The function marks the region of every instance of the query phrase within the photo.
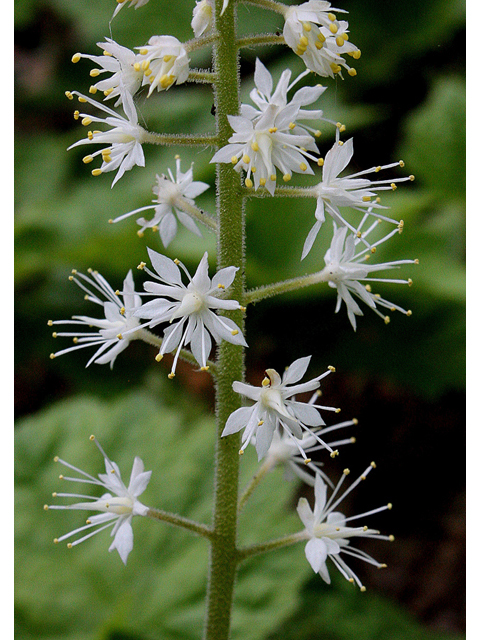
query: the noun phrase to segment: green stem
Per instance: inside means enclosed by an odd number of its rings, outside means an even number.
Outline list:
[[[252,5],[269,10],[273,11],[280,14],[285,15],[289,8],[290,7],[282,3],[276,2],[272,0],[242,0],[243,3]]]
[[[310,275],[302,276],[273,284],[262,286],[256,289],[248,291],[246,294],[245,300],[247,304],[258,302],[261,300],[281,294],[293,291],[327,281],[326,277],[323,276],[323,272],[319,272]]]
[[[187,82],[208,83],[212,84],[215,80],[215,76],[214,73],[197,70],[191,70],[187,78]]]
[[[212,231],[217,231],[217,223],[215,219],[194,205],[192,205],[185,197],[179,196],[176,201],[180,205],[181,209],[187,213],[193,218],[200,222],[206,226]]]
[[[252,46],[267,45],[281,45],[285,44],[284,36],[280,35],[280,36],[273,34],[260,34],[260,35],[244,37],[245,38],[239,38],[236,42],[238,49]]]
[[[210,539],[213,538],[214,534],[211,528],[207,526],[182,517],[176,514],[157,509],[149,508],[147,513],[147,517],[171,524],[188,530],[194,533]]]
[[[218,144],[218,140],[217,136],[207,135],[199,135],[169,134],[163,134],[145,131],[143,136],[142,143],[146,143],[160,145],[173,145],[196,146],[202,145],[205,146],[215,146]]]
[[[239,549],[238,552],[239,561],[243,561],[255,555],[258,555],[289,546],[308,539],[308,535],[304,530],[295,534],[285,536],[281,538],[265,543],[256,544]]]
[[[249,484],[244,491],[241,496],[238,503],[238,511],[240,512],[255,489],[259,485],[261,481],[265,476],[275,465],[275,461],[272,457],[270,460],[268,459],[264,462],[258,471],[253,477]]]
[[[218,349],[216,387],[216,443],[213,527],[215,535],[211,545],[207,594],[207,607],[204,640],[229,640],[231,613],[237,565],[236,541],[240,435],[235,434],[225,438],[221,437],[227,419],[241,404],[240,396],[232,391],[232,382],[244,379],[244,348],[222,341]],[[245,241],[243,199],[238,197],[241,176],[228,164],[218,163],[217,168],[217,269],[235,265],[239,270],[231,288],[231,297],[243,304],[245,288],[244,272],[245,268]],[[213,48],[214,70],[217,75],[214,92],[218,147],[226,145],[232,133],[227,116],[238,114],[240,105],[239,95],[240,89],[238,50],[232,44],[236,42],[235,23],[235,3],[231,2],[221,17],[223,0],[215,0],[216,26],[219,37]],[[227,316],[236,322],[243,332],[244,326],[243,311],[225,311]]]

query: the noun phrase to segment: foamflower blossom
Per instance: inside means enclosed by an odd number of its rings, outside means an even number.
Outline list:
[[[112,369],[116,358],[125,349],[131,341],[142,337],[143,331],[138,329],[140,322],[133,314],[141,306],[141,297],[135,292],[132,272],[129,271],[123,283],[123,298],[119,293],[115,292],[103,276],[96,271],[89,270],[89,276],[74,271],[70,277],[85,293],[85,299],[98,305],[102,308],[104,318],[98,318],[87,316],[73,316],[71,320],[64,320],[48,321],[48,326],[67,325],[76,330],[69,331],[54,332],[54,338],[62,337],[73,338],[74,345],[51,354],[52,359],[61,355],[80,349],[91,347],[98,347],[85,366],[92,363],[103,364],[109,364]],[[125,330],[129,332],[128,338],[122,339],[122,334]]]
[[[238,381],[233,382],[233,391],[255,402],[252,406],[239,408],[230,415],[222,433],[222,438],[244,429],[241,454],[254,437],[259,461],[266,456],[272,443],[276,429],[283,429],[293,441],[306,464],[310,461],[305,452],[304,444],[309,447],[311,442],[303,442],[304,432],[314,437],[316,441],[329,451],[332,457],[337,454],[318,434],[318,430],[311,429],[325,424],[319,409],[338,412],[338,409],[296,401],[293,396],[318,389],[321,381],[335,369],[331,366],[326,372],[308,382],[297,384],[304,375],[312,356],[296,359],[286,370],[282,378],[274,369],[267,369],[260,388]]]
[[[91,86],[89,92],[94,95],[97,91],[102,91],[106,99],[117,98],[114,106],[119,106],[122,102],[122,88],[133,96],[138,90],[142,84],[143,72],[140,66],[141,57],[131,50],[118,44],[113,39],[107,38],[105,43],[100,42],[96,45],[103,50],[103,55],[92,55],[77,53],[72,57],[72,62],[77,63],[82,57],[91,61],[98,66],[90,71],[90,76],[94,79],[108,72],[111,76],[101,79]]]
[[[117,4],[117,7],[116,7],[112,17],[115,17],[118,13],[127,3],[128,2],[130,7],[134,6],[135,10],[145,5],[150,1],[148,0],[116,0]]]
[[[309,253],[320,229],[325,220],[325,213],[330,214],[335,222],[348,227],[353,231],[353,227],[342,214],[340,208],[347,207],[363,213],[368,210],[369,215],[398,225],[398,221],[387,217],[380,212],[389,208],[380,204],[379,191],[392,190],[397,189],[397,183],[414,180],[414,176],[405,177],[386,180],[370,180],[367,175],[399,166],[403,169],[405,163],[401,160],[387,165],[373,167],[344,177],[339,177],[341,172],[345,170],[353,156],[353,138],[343,142],[338,139],[339,132],[337,128],[337,140],[325,156],[322,169],[322,179],[320,183],[311,189],[311,193],[317,200],[315,215],[316,221],[306,239],[303,250],[302,259]]]
[[[301,440],[289,435],[283,428],[275,430],[268,452],[265,458],[265,464],[270,468],[283,467],[285,480],[290,481],[298,478],[308,485],[313,486],[316,474],[320,474],[329,485],[333,486],[327,475],[322,471],[323,462],[315,460],[310,460],[309,464],[305,466],[305,460],[300,454],[300,446],[308,458],[327,448],[318,441],[314,432],[321,433],[322,438],[335,431],[359,424],[357,420],[353,419],[333,425],[312,430],[313,434],[305,434]],[[327,442],[330,448],[356,443],[356,437],[348,437]],[[316,392],[309,404],[319,398]],[[252,438],[253,445],[256,439]],[[313,474],[308,472],[313,470]]]
[[[143,326],[154,327],[163,323],[169,323],[164,332],[162,344],[156,359],[160,361],[165,353],[176,351],[169,378],[174,377],[178,358],[183,347],[190,344],[193,355],[203,371],[208,369],[207,362],[212,346],[212,337],[218,344],[222,339],[236,345],[248,346],[239,327],[229,318],[217,315],[214,311],[244,309],[237,301],[222,298],[234,280],[238,268],[232,266],[221,269],[210,279],[208,275],[208,253],[204,254],[193,277],[191,277],[186,268],[180,261],[171,259],[148,248],[149,256],[155,273],[146,268],[144,262],[140,266],[156,281],[147,281],[144,285],[145,291],[154,298],[141,306],[135,313],[137,317],[150,320]],[[190,281],[185,285],[182,280],[182,270]]]
[[[227,116],[234,133],[230,138],[228,144],[215,153],[211,161],[213,163],[231,163],[238,172],[245,171],[245,187],[258,189],[262,185],[273,195],[277,178],[276,173],[277,168],[282,172],[284,181],[288,182],[292,176],[292,172],[310,174],[314,173],[307,160],[317,161],[318,152],[314,138],[306,131],[293,135],[292,131],[296,125],[295,121],[299,114],[302,103],[292,101],[289,105],[282,108],[272,102],[266,107],[258,118],[251,120],[252,112],[242,107],[242,116]],[[248,113],[248,118],[243,114]]]
[[[362,482],[376,465],[372,462],[359,478],[354,482],[338,497],[343,483],[350,472],[346,468],[327,501],[327,486],[319,473],[315,479],[315,504],[313,512],[306,498],[300,498],[297,508],[297,512],[305,527],[305,536],[308,540],[305,549],[306,557],[313,570],[321,576],[326,583],[330,584],[330,577],[326,562],[328,557],[346,580],[352,583],[356,583],[362,591],[366,590],[359,578],[347,564],[343,557],[348,556],[362,560],[379,568],[387,566],[378,562],[365,552],[350,545],[351,538],[373,538],[393,541],[393,536],[380,535],[379,531],[372,529],[365,525],[361,526],[350,526],[351,522],[392,508],[391,503],[358,515],[346,518],[342,513],[336,510],[345,497]]]
[[[141,47],[137,47],[140,51],[141,61],[140,66],[144,74],[143,85],[149,85],[148,97],[156,89],[159,91],[166,90],[175,83],[180,84],[184,83],[187,79],[189,74],[189,59],[185,47],[178,39],[173,36],[166,35],[164,36],[153,36],[149,39],[148,44]]]
[[[304,124],[299,125],[297,121],[308,120],[320,120],[337,125],[332,121],[324,118],[323,111],[318,109],[314,110],[304,109],[303,107],[315,103],[327,88],[319,84],[315,86],[306,86],[297,90],[289,102],[288,94],[299,81],[310,74],[309,70],[299,74],[295,80],[291,81],[291,70],[287,69],[283,71],[274,90],[272,76],[263,63],[257,57],[255,68],[254,78],[255,86],[250,93],[250,97],[256,107],[245,104],[241,104],[241,114],[254,122],[260,118],[270,105],[276,107],[278,115],[283,110],[298,107],[295,113],[295,127],[289,126],[291,134],[313,135],[318,138],[321,133],[317,128],[310,127]]]
[[[212,30],[214,22],[214,7],[213,0],[197,0],[196,4],[193,10],[193,15],[191,23],[191,26],[194,32],[195,37],[199,37],[203,35],[206,35]]]
[[[176,156],[176,177],[169,168],[168,175],[156,175],[156,184],[152,189],[155,196],[153,204],[142,207],[122,215],[110,221],[114,223],[147,210],[154,210],[154,215],[149,221],[143,217],[137,218],[137,223],[141,228],[138,232],[138,236],[143,236],[145,229],[149,228],[154,231],[158,230],[164,246],[168,246],[175,236],[178,228],[177,219],[189,230],[200,237],[201,232],[189,213],[194,206],[194,199],[209,188],[209,184],[198,181],[193,181],[193,164],[184,174],[181,170],[180,165],[181,161],[179,156]]]
[[[372,252],[376,253],[377,246],[384,242],[400,231],[401,227],[394,230],[379,240],[370,252],[361,244],[358,252],[360,239],[356,233],[351,233],[345,226],[334,230],[332,242],[324,257],[325,267],[318,275],[319,281],[326,281],[333,288],[337,289],[337,298],[336,313],[340,310],[343,301],[347,309],[348,319],[356,331],[356,315],[364,315],[354,297],[362,301],[389,324],[390,316],[382,314],[378,307],[392,311],[398,311],[408,316],[412,314],[411,310],[406,310],[395,304],[372,292],[371,283],[388,283],[412,285],[412,279],[399,279],[371,277],[370,273],[399,268],[405,264],[418,264],[418,260],[407,259],[375,264],[370,263]],[[376,221],[364,235],[368,235],[378,225]]]
[[[136,165],[145,167],[145,159],[141,143],[145,142],[147,133],[138,123],[138,117],[132,96],[126,91],[122,90],[122,105],[126,118],[120,115],[105,105],[75,91],[65,93],[70,100],[76,95],[80,103],[88,103],[106,114],[105,118],[75,111],[74,117],[81,120],[82,125],[87,126],[93,123],[104,124],[111,128],[106,131],[88,131],[87,137],[71,145],[68,150],[81,145],[103,145],[103,148],[83,157],[83,163],[88,164],[94,160],[96,156],[101,155],[102,159],[101,167],[92,170],[92,175],[97,176],[112,171],[118,170],[111,187],[123,176],[125,172],[132,169]]]
[[[285,23],[283,33],[286,44],[298,55],[302,58],[307,68],[321,76],[328,77],[333,77],[337,74],[342,76],[342,68],[346,69],[349,75],[356,76],[356,70],[348,65],[343,56],[347,54],[355,59],[359,58],[361,54],[360,50],[349,41],[347,21],[338,21],[335,15],[331,11],[346,13],[339,9],[333,9],[329,2],[313,0],[299,5],[292,5],[284,10]]]
[[[121,474],[117,464],[110,460],[94,436],[89,437],[94,442],[103,456],[105,464],[105,474],[98,474],[98,479],[56,456],[54,460],[77,473],[80,477],[71,477],[59,476],[62,480],[95,485],[107,491],[99,497],[74,493],[55,492],[52,497],[71,498],[79,498],[83,501],[65,505],[45,505],[44,509],[98,511],[99,513],[88,517],[86,524],[54,540],[55,543],[59,543],[80,533],[88,532],[67,545],[70,549],[103,530],[112,527],[111,535],[113,539],[108,551],[117,550],[124,564],[126,564],[128,556],[133,548],[133,537],[132,520],[134,516],[146,516],[149,509],[137,499],[145,491],[151,476],[152,471],[144,471],[144,465],[140,457],[135,457],[133,464],[128,487],[122,482]]]

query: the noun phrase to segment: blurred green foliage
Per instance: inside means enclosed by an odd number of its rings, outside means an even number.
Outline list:
[[[83,135],[64,90],[88,91],[90,62],[70,63],[73,53],[99,53],[96,43],[109,36],[128,47],[140,46],[153,34],[169,33],[184,41],[192,37],[190,22],[194,2],[151,1],[137,12],[125,7],[109,26],[115,0],[16,0],[16,17],[16,335],[18,414],[34,414],[17,424],[18,637],[22,639],[187,640],[199,637],[203,610],[206,545],[200,540],[157,523],[135,522],[135,547],[126,570],[118,558],[105,556],[109,536],[102,534],[69,552],[51,545],[52,537],[79,525],[76,514],[42,513],[41,508],[58,484],[52,458],[55,453],[94,474],[100,468],[87,436],[93,431],[126,474],[136,453],[155,471],[145,502],[205,520],[209,520],[212,448],[212,421],[197,406],[203,387],[199,384],[190,411],[184,397],[197,385],[194,378],[166,387],[157,380],[160,370],[149,347],[135,344],[120,356],[112,373],[97,365],[85,370],[86,352],[50,361],[47,355],[57,347],[45,322],[91,312],[77,287],[67,281],[71,269],[96,268],[117,288],[128,270],[146,258],[146,246],[179,258],[191,269],[206,249],[214,263],[215,237],[205,229],[202,243],[183,229],[166,252],[156,234],[138,238],[134,218],[109,226],[108,219],[150,203],[155,176],[171,167],[178,148],[146,148],[146,169],[135,167],[111,190],[111,175],[94,178],[81,160],[82,150],[65,150]],[[384,285],[381,294],[414,311],[411,318],[394,315],[388,328],[367,309],[354,335],[343,310],[334,317],[335,295],[327,286],[310,288],[254,306],[247,316],[250,364],[261,368],[267,356],[281,357],[280,367],[307,353],[322,371],[328,363],[364,382],[380,381],[429,402],[464,388],[465,352],[465,150],[464,3],[460,0],[406,0],[400,4],[376,0],[345,0],[352,40],[362,51],[355,78],[324,82],[328,87],[319,104],[328,118],[345,123],[356,144],[352,172],[402,159],[416,180],[381,198],[392,208],[392,217],[405,220],[405,232],[377,251],[379,261],[419,257],[420,265],[401,270],[415,281],[412,288]],[[326,640],[396,640],[405,639],[446,640],[447,634],[428,632],[396,605],[376,594],[357,594],[339,579],[328,589],[317,579],[300,590],[312,574],[299,547],[246,564],[239,578],[234,626],[236,639]],[[328,220],[307,260],[299,262],[303,242],[314,221],[315,201],[253,198],[247,204],[248,286],[253,287],[320,269],[331,237]],[[138,99],[139,114],[153,131],[210,133],[214,127],[211,92],[207,86],[183,85],[146,100],[143,93]],[[262,513],[261,529],[267,537],[294,530],[292,485],[278,484],[273,473],[254,497],[247,517]],[[287,64],[295,74],[304,70],[301,60],[281,48],[253,48],[242,53],[243,100],[248,102],[255,56],[260,55],[276,79]],[[183,169],[195,161],[195,178],[213,185],[197,202],[207,211],[215,212],[214,173],[210,150],[181,149]],[[240,33],[274,31],[282,26],[279,17],[247,6],[239,6]],[[333,140],[333,131],[324,126],[319,147],[323,156]],[[209,66],[208,51],[194,53],[192,66]],[[245,454],[244,474],[255,470],[255,459]],[[305,175],[294,184],[313,184],[316,180]],[[67,400],[44,409],[63,395]],[[247,541],[251,529],[246,525],[242,533]]]

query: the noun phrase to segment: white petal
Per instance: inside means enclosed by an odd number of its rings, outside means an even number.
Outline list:
[[[313,538],[306,543],[305,552],[307,559],[315,572],[318,574],[323,564],[324,566],[327,558],[327,548],[323,540],[324,539]]]
[[[133,548],[133,532],[131,522],[132,517],[130,516],[122,521],[115,534],[114,539],[109,549],[109,551],[116,549],[125,565],[129,554]]]

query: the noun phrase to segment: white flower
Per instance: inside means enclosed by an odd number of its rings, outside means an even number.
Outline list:
[[[96,485],[108,491],[99,498],[93,496],[58,492],[54,493],[53,497],[82,498],[87,501],[66,505],[45,505],[45,510],[54,509],[73,509],[91,511],[97,511],[101,513],[89,517],[84,525],[54,540],[58,543],[79,533],[97,527],[97,529],[66,545],[71,548],[103,530],[113,526],[111,535],[114,539],[108,551],[116,549],[125,565],[128,557],[133,547],[132,517],[137,515],[146,516],[149,509],[136,499],[144,492],[151,477],[151,471],[144,472],[144,465],[140,457],[135,457],[128,487],[122,481],[120,471],[116,463],[110,460],[94,437],[90,435],[90,440],[94,441],[104,458],[106,473],[98,475],[98,479],[55,456],[55,461],[60,463],[78,473],[81,477],[66,477],[61,474],[60,479],[70,481]]]
[[[237,381],[233,383],[234,391],[254,401],[254,405],[250,407],[240,407],[229,416],[221,437],[228,436],[245,428],[243,436],[241,454],[255,435],[255,445],[259,460],[265,457],[270,447],[276,429],[281,427],[292,438],[306,465],[310,462],[305,452],[302,439],[305,431],[330,452],[332,457],[338,454],[319,437],[317,432],[311,429],[325,424],[317,408],[335,411],[340,410],[330,407],[319,407],[292,399],[292,396],[317,389],[320,385],[320,380],[333,371],[333,366],[328,371],[306,383],[296,384],[304,375],[309,364],[311,356],[298,359],[285,371],[283,378],[273,369],[266,370],[266,376],[261,386],[257,387]]]
[[[194,32],[195,37],[199,37],[208,34],[213,27],[214,19],[214,9],[213,0],[197,0],[196,4],[193,10],[193,17],[191,22],[191,26]]]
[[[141,217],[136,220],[141,227],[137,234],[142,237],[144,230],[151,227],[155,232],[158,228],[164,247],[168,246],[177,233],[177,217],[184,226],[200,237],[201,233],[194,221],[188,213],[188,209],[194,206],[194,198],[209,188],[209,184],[198,181],[193,182],[193,163],[186,173],[182,173],[180,169],[180,158],[176,155],[176,177],[174,177],[172,171],[168,168],[168,175],[156,176],[157,184],[152,188],[156,198],[152,200],[153,204],[142,207],[113,219],[109,222],[115,223],[135,214],[151,209],[155,212],[151,221]]]
[[[334,77],[336,73],[341,76],[342,66],[352,76],[356,75],[356,70],[348,66],[342,55],[347,54],[357,60],[361,54],[359,49],[349,42],[348,29],[348,23],[344,21],[337,21],[336,16],[330,10],[344,12],[339,9],[333,9],[329,2],[314,1],[294,5],[285,10],[285,24],[283,33],[286,44],[298,55],[302,58],[307,68],[322,76]]]
[[[322,171],[322,181],[315,187],[311,189],[312,195],[318,199],[315,214],[316,222],[309,233],[305,242],[302,255],[302,260],[310,252],[316,237],[325,219],[325,212],[329,213],[336,223],[349,227],[352,231],[356,230],[342,215],[339,207],[348,207],[363,212],[367,211],[371,215],[388,222],[398,224],[398,222],[381,214],[380,211],[389,208],[380,204],[379,191],[390,190],[395,190],[397,182],[414,181],[414,176],[385,180],[378,180],[372,181],[365,176],[372,173],[377,173],[381,170],[390,169],[397,166],[404,167],[404,162],[400,161],[386,165],[373,167],[344,177],[339,177],[340,173],[347,167],[353,157],[353,137],[344,143],[338,140],[339,131],[337,128],[337,140],[325,156]]]
[[[361,590],[366,591],[357,575],[348,567],[341,554],[362,560],[379,568],[387,566],[378,562],[364,552],[350,545],[350,539],[354,537],[373,538],[393,541],[393,536],[380,535],[378,531],[371,529],[366,526],[352,527],[346,524],[354,520],[368,516],[392,508],[391,504],[351,517],[347,518],[341,513],[335,510],[342,501],[359,483],[363,481],[371,470],[376,466],[373,462],[364,472],[338,499],[337,494],[350,470],[346,469],[327,502],[327,487],[319,473],[315,479],[315,504],[313,513],[306,498],[300,498],[297,508],[298,513],[306,529],[304,534],[309,540],[306,545],[305,552],[307,559],[315,572],[320,574],[326,583],[330,584],[330,578],[326,563],[327,558],[331,559],[333,563],[344,577],[352,583],[357,583]]]
[[[141,297],[135,293],[132,272],[128,272],[123,284],[123,299],[117,295],[107,281],[97,271],[89,270],[90,277],[74,271],[70,279],[86,292],[85,299],[101,306],[105,319],[86,316],[73,316],[71,320],[48,321],[48,325],[73,325],[83,329],[98,328],[96,332],[82,333],[78,331],[68,332],[54,332],[53,337],[72,337],[75,345],[49,355],[53,358],[75,350],[93,346],[98,347],[94,354],[87,363],[86,367],[94,362],[98,364],[105,364],[109,363],[112,368],[118,354],[125,350],[131,341],[140,337],[140,332],[135,332],[141,323],[133,314],[141,304]],[[129,332],[128,338],[122,339],[122,332]]]
[[[412,285],[412,279],[393,279],[369,277],[370,273],[396,268],[404,264],[418,264],[418,260],[408,259],[376,264],[372,264],[368,262],[371,256],[364,247],[357,253],[357,248],[361,240],[358,236],[358,232],[353,234],[345,227],[334,230],[334,234],[331,244],[324,257],[326,266],[319,274],[319,281],[326,281],[329,285],[337,290],[337,300],[336,313],[340,308],[343,300],[347,308],[348,318],[356,331],[356,315],[364,315],[353,296],[357,297],[375,311],[388,324],[390,318],[378,310],[379,306],[392,311],[397,310],[409,316],[412,312],[384,299],[378,294],[372,293],[369,282],[381,282]],[[402,229],[399,227],[382,238],[370,249],[374,254],[378,245],[384,242]],[[364,235],[368,235],[379,222],[375,222]]]
[[[150,96],[155,88],[159,91],[166,90],[175,83],[180,84],[184,83],[187,79],[189,74],[189,59],[184,45],[176,38],[172,36],[152,36],[149,40],[147,45],[141,47],[137,47],[140,51],[141,61],[140,66],[144,73],[143,84],[150,85],[148,96]]]
[[[122,89],[122,106],[127,118],[123,117],[105,105],[75,91],[66,93],[70,100],[76,95],[81,103],[88,103],[107,114],[105,118],[82,113],[75,111],[74,116],[77,120],[82,118],[81,122],[84,126],[88,126],[93,122],[107,125],[112,128],[107,131],[89,131],[86,139],[77,142],[70,146],[68,150],[84,144],[104,144],[109,145],[84,157],[82,162],[89,164],[97,155],[101,154],[103,162],[100,168],[92,170],[92,175],[96,176],[118,169],[117,173],[112,183],[112,187],[123,175],[127,171],[131,169],[136,165],[145,167],[145,161],[142,144],[145,140],[146,132],[138,123],[138,117],[132,96],[126,91]]]
[[[147,269],[147,273],[160,282],[145,282],[144,289],[155,298],[141,306],[134,314],[138,317],[150,320],[144,326],[154,327],[162,323],[170,323],[164,332],[163,341],[156,359],[160,361],[165,353],[176,352],[169,378],[174,377],[176,365],[181,349],[190,343],[193,355],[203,370],[208,370],[207,362],[212,346],[211,337],[218,343],[222,340],[238,345],[247,346],[239,327],[229,318],[217,315],[213,310],[228,310],[243,309],[237,301],[224,299],[221,295],[229,288],[239,268],[231,267],[220,269],[210,281],[208,274],[208,253],[203,255],[193,279],[180,261],[174,261],[148,248],[149,256],[156,274]],[[185,272],[189,280],[188,286],[184,285],[180,268]],[[146,268],[143,262],[141,267]]]
[[[134,6],[136,10],[137,9],[147,4],[149,0],[116,0],[117,4],[117,6],[113,14],[112,18],[116,16],[123,6],[125,6],[128,1],[130,3],[130,7]]]
[[[106,38],[106,43],[96,43],[104,51],[104,55],[91,55],[76,53],[72,58],[72,62],[76,63],[82,58],[89,59],[100,67],[90,70],[90,76],[95,78],[104,73],[112,73],[110,77],[100,80],[90,87],[90,93],[94,94],[98,91],[103,92],[106,99],[117,98],[114,106],[119,106],[122,101],[121,86],[132,96],[136,93],[142,84],[143,72],[140,66],[141,57],[129,49],[118,44],[110,38]]]
[[[246,171],[245,184],[249,189],[255,185],[255,191],[262,185],[273,195],[275,188],[277,168],[281,171],[285,182],[290,181],[292,172],[310,174],[314,173],[304,159],[318,160],[309,152],[318,153],[314,138],[305,132],[305,134],[292,135],[296,118],[300,109],[300,104],[291,104],[280,111],[276,105],[270,104],[256,121],[244,116],[228,116],[229,123],[235,132],[231,137],[228,144],[215,154],[210,162],[232,163],[236,171]]]
[[[306,468],[304,459],[299,453],[299,444],[310,460],[311,454],[324,450],[325,446],[319,443],[314,434],[306,434],[301,441],[291,436],[283,429],[276,429],[264,463],[270,468],[280,466],[284,467],[284,480],[291,481],[297,477],[307,484],[313,487],[315,480],[315,476],[318,472],[328,484],[333,485],[321,468],[323,463],[312,459]],[[323,436],[334,431],[358,424],[357,419],[349,420],[324,428],[318,428],[318,432]],[[329,447],[336,447],[354,443],[357,440],[353,437],[328,442]],[[309,404],[312,404],[319,397],[316,392]],[[308,473],[306,469],[314,470],[314,475]],[[255,443],[254,437],[251,444]]]
[[[241,104],[241,115],[255,122],[262,116],[269,106],[274,106],[277,110],[277,116],[283,110],[292,106],[299,107],[294,120],[320,120],[334,124],[334,122],[323,118],[323,110],[307,110],[302,107],[315,103],[327,88],[318,84],[314,87],[304,86],[297,91],[289,102],[287,96],[290,91],[301,79],[310,74],[309,69],[299,75],[294,81],[290,83],[291,71],[287,69],[283,71],[274,91],[272,75],[257,57],[254,76],[255,87],[250,93],[250,98],[258,108],[245,104]],[[308,132],[313,133],[316,138],[320,135],[320,131],[311,127],[295,123],[295,127],[288,126],[291,133],[296,134],[308,135]]]

